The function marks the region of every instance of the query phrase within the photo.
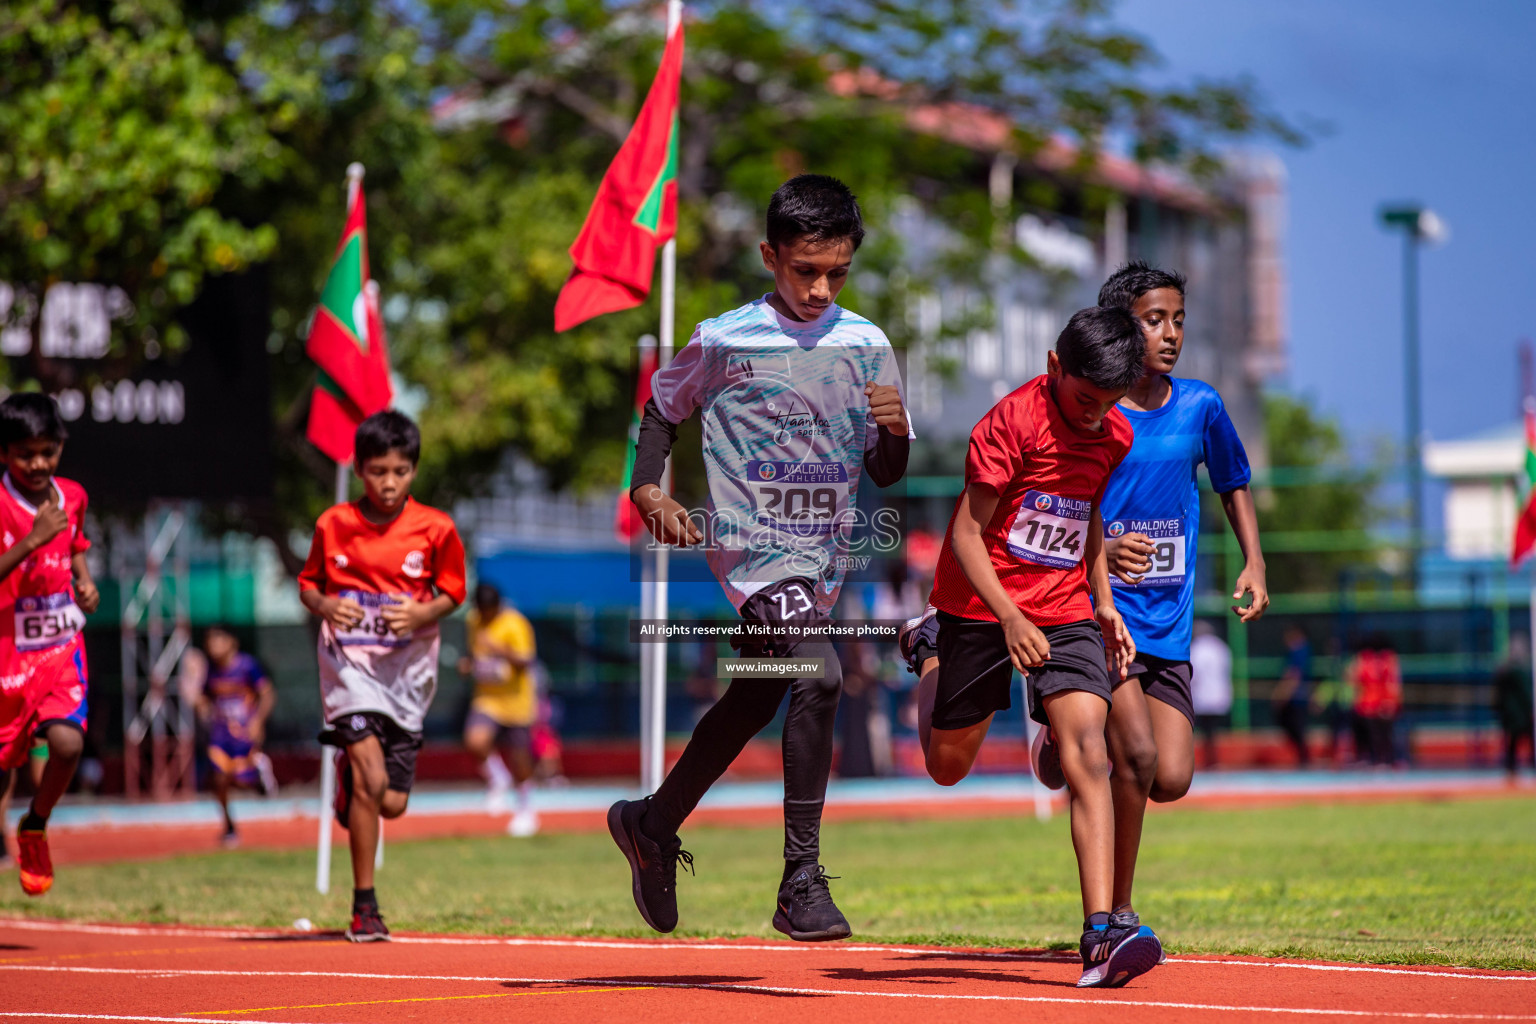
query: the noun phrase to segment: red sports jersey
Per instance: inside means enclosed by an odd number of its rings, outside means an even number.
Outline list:
[[[1092,507],[1101,500],[1108,478],[1130,450],[1134,433],[1126,417],[1116,408],[1105,416],[1101,433],[1086,436],[1067,424],[1050,392],[1049,377],[1042,375],[1005,397],[984,416],[971,433],[965,476],[966,485],[983,484],[999,493],[998,505],[982,536],[1001,584],[1029,620],[1039,627],[1092,619],[1085,559]],[[970,586],[952,550],[953,513],[940,554],[930,603],[941,610],[963,618],[996,621],[996,617]]]
[[[319,590],[329,596],[352,591],[376,595],[407,595],[418,601],[427,601],[441,591],[461,604],[466,595],[465,550],[453,520],[445,513],[409,498],[397,518],[386,524],[376,524],[365,518],[357,501],[331,507],[319,518],[308,559],[299,577],[300,590]]]
[[[84,617],[76,605],[71,564],[73,556],[91,547],[83,529],[87,500],[86,492],[78,483],[56,476],[53,483],[69,526],[25,559],[0,584],[0,664],[8,664],[16,655],[51,649],[69,642],[84,624]],[[0,477],[0,541],[6,551],[16,545],[31,531],[38,509],[18,492],[8,473]]]

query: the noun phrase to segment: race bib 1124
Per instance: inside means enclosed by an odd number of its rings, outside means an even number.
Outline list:
[[[1072,568],[1082,560],[1092,508],[1092,500],[1067,498],[1030,489],[1021,503],[1007,540],[1008,549],[1015,557],[1028,562],[1055,568]]]
[[[1154,547],[1149,557],[1151,568],[1143,577],[1138,586],[1182,586],[1186,576],[1186,540],[1185,521],[1180,517],[1166,518],[1127,518],[1111,521],[1105,525],[1106,538],[1113,540],[1132,533],[1145,535]],[[1111,584],[1119,586],[1127,585],[1112,573]]]

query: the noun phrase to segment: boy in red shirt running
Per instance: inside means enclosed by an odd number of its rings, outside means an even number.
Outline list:
[[[35,738],[47,741],[48,759],[28,813],[18,824],[19,882],[27,895],[43,895],[54,881],[45,830],[48,817],[70,783],[81,756],[87,713],[87,669],[81,628],[101,600],[84,557],[90,545],[83,532],[87,495],[78,483],[54,476],[68,435],[53,399],[39,393],[16,393],[0,402],[0,440],[6,470],[0,481],[0,522],[4,551],[0,555],[0,771],[0,791],[8,785],[10,772],[26,763]]]
[[[372,885],[380,818],[396,818],[405,812],[421,744],[424,718],[436,689],[440,639],[438,623],[466,597],[465,551],[451,517],[408,497],[420,456],[420,435],[413,421],[396,411],[371,415],[359,425],[355,438],[355,468],[366,489],[362,500],[334,506],[321,515],[299,584],[304,607],[323,620],[317,648],[325,723],[321,741],[339,746],[336,819],[348,829],[355,886],[352,919],[345,935],[353,942],[389,940]]]
[[[995,713],[1009,708],[1013,671],[1025,673],[1030,716],[1054,731],[1070,790],[1072,834],[1078,861],[1085,919],[1080,949],[1084,970],[1078,986],[1118,986],[1158,964],[1162,948],[1150,928],[1120,926],[1111,920],[1115,826],[1105,728],[1114,688],[1123,678],[1136,649],[1111,596],[1099,507],[1107,481],[1132,446],[1131,424],[1114,406],[1141,374],[1142,334],[1127,310],[1094,307],[1074,314],[1049,357],[1048,372],[1004,398],[973,428],[966,465],[966,484],[943,542],[930,601],[937,610],[937,676],[925,753],[928,772],[941,785],[954,785],[968,774]]]

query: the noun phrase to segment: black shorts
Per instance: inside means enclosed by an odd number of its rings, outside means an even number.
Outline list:
[[[505,724],[483,711],[472,706],[466,718],[465,729],[476,728],[489,728],[493,734],[493,743],[509,748],[516,752],[531,754],[532,749],[531,726],[522,724]]]
[[[1001,625],[991,621],[963,619],[940,611],[938,641],[940,665],[932,725],[936,729],[956,729],[975,725],[995,712],[1010,709],[1013,672]],[[1038,698],[1066,690],[1084,690],[1101,695],[1109,703],[1112,699],[1100,629],[1094,621],[1085,621],[1042,628],[1051,648],[1051,657],[1042,667],[1030,670],[1026,683],[1032,717],[1043,724],[1048,724]]]
[[[1193,725],[1195,721],[1191,690],[1192,669],[1189,660],[1175,661],[1139,653],[1128,669],[1129,676],[1139,681],[1144,693],[1174,708],[1183,714]]]
[[[377,737],[383,749],[389,789],[409,794],[413,786],[419,752],[423,742],[422,733],[406,730],[387,715],[380,712],[368,711],[345,714],[327,726],[320,734],[320,743],[344,748],[360,741],[371,735]]]
[[[745,625],[763,625],[778,629],[788,626],[809,629],[825,626],[831,619],[816,605],[816,587],[809,578],[795,577],[774,584],[754,594],[743,603],[739,611]],[[803,639],[781,637],[758,639],[744,638],[731,644],[745,657],[789,657]],[[809,637],[816,640],[826,640],[823,634]]]

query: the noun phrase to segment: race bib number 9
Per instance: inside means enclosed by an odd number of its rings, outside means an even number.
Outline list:
[[[46,649],[66,643],[79,633],[85,624],[85,617],[68,591],[39,597],[18,597],[14,607],[15,644],[19,651],[33,651]]]
[[[1020,560],[1055,568],[1072,568],[1082,560],[1092,506],[1091,500],[1066,498],[1030,489],[1026,494],[1017,513],[1007,541],[1008,550]]]
[[[1138,586],[1182,586],[1186,575],[1186,549],[1185,524],[1183,518],[1143,519],[1130,518],[1112,521],[1105,526],[1106,537],[1114,540],[1131,532],[1146,535],[1154,548],[1149,557],[1151,568],[1142,579]],[[1121,586],[1126,586],[1118,577],[1111,575],[1111,584]]]
[[[397,599],[390,595],[350,590],[339,592],[339,597],[352,600],[361,606],[364,614],[360,623],[350,629],[335,629],[337,642],[344,646],[401,647],[408,646],[412,641],[411,637],[398,637],[392,633],[381,614],[384,608],[397,603]]]
[[[842,522],[848,499],[848,475],[846,465],[839,461],[808,461],[796,463],[752,460],[747,463],[747,482],[753,497],[755,523],[800,536],[812,536],[830,533]]]

